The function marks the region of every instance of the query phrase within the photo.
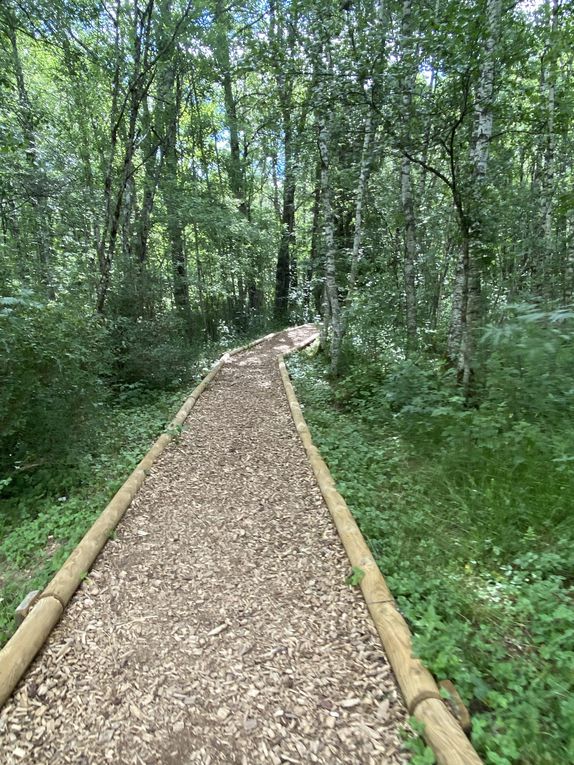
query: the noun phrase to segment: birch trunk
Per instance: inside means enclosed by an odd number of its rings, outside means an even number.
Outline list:
[[[289,311],[289,297],[291,288],[295,286],[296,277],[293,250],[295,235],[296,153],[295,144],[297,133],[293,113],[295,105],[293,97],[294,79],[291,67],[291,59],[295,56],[296,34],[298,21],[296,6],[290,6],[290,15],[286,19],[283,4],[270,0],[270,20],[269,37],[273,59],[274,72],[280,109],[283,138],[283,152],[284,168],[282,201],[280,207],[281,235],[277,254],[275,288],[274,315],[277,320],[286,321]],[[285,26],[288,30],[285,35]]]
[[[447,344],[447,356],[451,364],[457,371],[457,377],[461,380],[461,371],[463,366],[462,357],[462,350],[466,321],[466,315],[468,299],[469,253],[470,246],[469,239],[469,228],[467,216],[463,206],[461,197],[453,192],[456,215],[458,222],[461,241],[457,255],[452,292],[451,312]]]
[[[331,373],[336,376],[339,370],[343,328],[336,276],[336,257],[335,224],[331,195],[329,146],[330,134],[325,116],[321,115],[319,119],[319,149],[321,161],[321,192],[323,212],[324,241],[325,249],[324,263],[325,275],[325,290],[332,329],[331,346]]]
[[[136,226],[133,249],[138,273],[143,277],[147,256],[148,244],[151,225],[151,220],[161,169],[161,157],[158,161],[157,154],[159,147],[156,126],[153,122],[146,99],[143,100],[142,125],[144,132],[142,147],[144,155],[143,169],[144,169],[142,202],[136,220]]]
[[[321,294],[322,312],[322,322],[320,332],[319,342],[321,350],[326,350],[328,345],[330,322],[331,317],[330,310],[330,304],[325,282],[323,286]]]
[[[360,166],[360,170],[355,201],[355,213],[353,241],[348,288],[346,299],[346,307],[351,306],[361,254],[361,246],[363,230],[363,213],[365,200],[367,192],[373,153],[375,126],[372,111],[369,107],[365,118],[364,135]],[[343,320],[343,332],[346,327],[346,311]]]
[[[109,196],[107,206],[107,214],[99,249],[100,273],[100,280],[98,288],[96,308],[98,313],[103,313],[111,281],[111,273],[124,206],[126,199],[126,190],[133,172],[133,159],[136,148],[136,135],[139,110],[144,93],[138,89],[132,93],[126,140],[125,140],[123,161],[115,197],[115,204],[111,205],[112,198],[111,189],[113,168],[110,164],[110,173],[106,180],[106,187],[109,181]],[[118,124],[115,130],[117,136]]]
[[[180,190],[178,145],[178,135],[181,104],[181,86],[180,61],[178,48],[175,44],[168,59],[160,65],[158,73],[158,100],[163,111],[161,152],[162,160],[162,173],[160,177],[160,187],[166,208],[167,216],[167,228],[170,245],[174,305],[183,322],[186,335],[190,340],[193,334],[192,315],[190,302],[187,257],[184,238],[184,231],[179,206],[181,197]],[[164,0],[160,8],[161,31],[159,37],[163,48],[167,47],[163,40],[169,40],[173,21],[170,3]]]
[[[471,187],[467,210],[458,209],[462,238],[462,247],[456,277],[449,340],[449,355],[453,361],[457,360],[458,378],[463,387],[467,399],[471,398],[474,386],[476,345],[476,332],[482,316],[481,278],[484,237],[482,227],[484,195],[483,191],[487,177],[490,141],[493,133],[493,111],[496,53],[501,14],[501,0],[487,0],[486,17],[486,34],[481,59],[474,108],[474,126],[470,151],[471,175]]]
[[[114,72],[111,85],[111,105],[109,118],[110,132],[108,153],[105,162],[104,182],[103,186],[104,208],[103,222],[96,248],[99,271],[99,278],[96,291],[96,309],[98,313],[103,313],[111,276],[111,262],[107,256],[106,249],[112,224],[113,204],[113,180],[119,130],[122,117],[119,106],[120,84],[121,73],[120,68],[120,22],[121,4],[120,0],[116,0],[114,13],[109,15],[113,19],[114,31]]]
[[[501,12],[501,0],[487,0],[487,15],[488,33],[484,48],[484,53],[481,64],[474,110],[475,124],[471,153],[474,180],[480,184],[486,181],[490,142],[493,130],[493,101],[495,73],[496,48],[499,32]]]
[[[99,271],[99,281],[97,286],[96,309],[98,313],[103,313],[111,283],[112,269],[118,237],[122,222],[126,222],[125,240],[132,252],[134,236],[131,206],[135,206],[135,196],[130,197],[129,187],[135,186],[134,158],[139,145],[139,120],[142,103],[147,97],[155,72],[149,58],[152,41],[152,16],[154,9],[154,0],[149,0],[142,6],[135,0],[131,6],[123,5],[120,0],[116,0],[113,13],[109,14],[113,22],[115,63],[111,86],[110,133],[108,156],[105,161],[104,182],[104,216],[97,248]],[[130,56],[126,56],[121,41],[123,26],[120,22],[122,14],[131,14]],[[119,171],[115,168],[119,150],[119,139],[123,136],[123,157]],[[127,62],[131,68],[127,73],[122,68]],[[128,82],[122,86],[124,78]]]
[[[403,235],[403,269],[405,304],[406,344],[407,352],[415,348],[417,340],[416,261],[417,257],[416,228],[411,178],[411,162],[405,153],[401,159],[400,172],[401,208],[404,226]],[[402,93],[403,147],[409,154],[412,141],[411,136],[412,106],[417,64],[415,58],[411,26],[412,0],[403,0],[402,15],[401,44],[403,60],[403,73],[401,84]]]
[[[317,279],[317,275],[321,272],[320,242],[321,216],[321,164],[320,160],[316,163],[313,197],[313,206],[311,230],[311,240],[307,273],[306,306],[310,313],[313,308],[315,314],[321,316],[323,305],[323,284]]]

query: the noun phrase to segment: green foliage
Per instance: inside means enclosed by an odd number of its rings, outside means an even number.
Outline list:
[[[347,585],[353,587],[358,587],[364,579],[365,575],[365,571],[361,568],[357,566],[353,566],[352,569],[351,574],[347,577],[346,582]]]
[[[571,350],[574,339],[574,312],[566,309],[545,311],[532,304],[521,304],[507,307],[501,322],[488,328],[483,338],[482,347],[488,377],[488,399],[500,406],[504,405],[506,416],[541,423],[547,428],[574,415],[574,404],[572,394],[574,390],[574,355]]]
[[[146,390],[132,391],[106,409],[100,420],[97,435],[93,433],[92,448],[71,456],[67,462],[17,474],[4,497],[0,499],[0,646],[14,630],[14,610],[26,593],[33,589],[42,589],[136,465],[165,426],[187,392],[181,389],[170,393],[154,393]]]
[[[171,425],[165,428],[164,433],[169,435],[173,437],[176,441],[180,436],[183,430],[183,425],[177,425],[173,426]]]
[[[290,366],[315,440],[325,457],[415,635],[415,650],[439,679],[451,678],[473,714],[473,740],[488,765],[547,765],[573,761],[574,597],[574,526],[571,508],[574,480],[568,459],[573,452],[571,386],[574,359],[571,315],[523,307],[512,309],[509,323],[487,329],[481,345],[485,374],[480,407],[465,407],[448,368],[424,357],[404,360],[390,351],[375,361],[347,348],[347,375],[333,385],[321,360],[290,359]],[[428,757],[418,743],[417,759]]]
[[[173,312],[152,320],[124,318],[117,318],[111,322],[111,338],[114,349],[114,380],[122,384],[143,386],[156,389],[167,389],[179,386],[191,376],[198,349],[191,348],[185,337],[184,321]]]
[[[404,728],[403,735],[405,748],[410,752],[410,761],[411,765],[435,765],[436,759],[433,751],[430,747],[426,745],[423,738],[424,726],[420,721],[413,717],[409,721],[410,728]]]
[[[101,377],[108,369],[109,355],[106,350],[105,334],[101,326],[72,302],[38,302],[30,292],[16,296],[0,298],[0,468],[5,471],[31,463],[49,461],[57,453],[64,454],[74,447],[95,426],[105,397]]]
[[[572,314],[550,307],[572,301],[572,12],[568,3],[514,3],[494,20],[495,3],[432,2],[413,5],[412,12],[384,3],[279,3],[265,8],[236,4],[221,11],[179,2],[150,5],[146,14],[134,3],[118,3],[113,20],[102,3],[20,3],[0,5],[0,295],[0,391],[0,526],[8,591],[34,575],[42,580],[139,452],[142,443],[166,424],[146,414],[151,396],[161,398],[196,377],[217,343],[235,344],[237,332],[265,334],[272,311],[279,239],[289,240],[289,317],[319,314],[326,252],[331,252],[348,338],[341,361],[347,375],[333,387],[315,361],[309,386],[310,416],[335,471],[412,624],[420,626],[419,649],[438,674],[450,674],[476,708],[475,738],[491,764],[574,761],[573,752],[560,750],[571,714],[562,689],[572,665],[564,643],[556,644],[552,613],[567,639],[571,572],[574,361]],[[460,322],[471,329],[501,311],[475,351],[476,406],[465,406],[452,371],[444,362],[459,262],[464,268]],[[405,356],[406,309],[405,227],[410,217],[415,245],[416,333]],[[357,206],[367,116],[376,123],[369,179],[360,216]],[[328,163],[318,162],[317,124],[320,111],[328,112]],[[329,198],[333,207],[334,243],[324,241],[328,224],[321,203]],[[476,164],[481,111],[489,162]],[[355,290],[346,295],[353,251],[358,255]],[[418,744],[413,762],[424,763],[432,755]],[[330,77],[316,77],[321,59],[329,60]],[[535,295],[537,304],[500,308]],[[535,735],[523,741],[519,715]],[[411,188],[412,216],[401,188]],[[329,435],[336,415],[338,440]],[[291,183],[296,204],[286,204]]]

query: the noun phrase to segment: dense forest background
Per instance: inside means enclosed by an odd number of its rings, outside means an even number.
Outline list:
[[[475,716],[474,740],[489,764],[574,762],[572,558],[574,291],[574,11],[566,0],[424,0],[277,0],[226,4],[221,0],[1,0],[0,13],[0,630],[4,640],[13,628],[12,611],[20,596],[49,577],[182,397],[220,350],[241,338],[302,321],[322,321],[322,354],[292,364],[309,421],[412,625],[421,635],[417,649],[438,677],[453,678]]]

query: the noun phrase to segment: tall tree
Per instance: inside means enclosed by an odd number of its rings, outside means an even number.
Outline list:
[[[38,140],[34,110],[27,88],[18,45],[17,15],[8,2],[0,11],[4,29],[10,45],[12,69],[16,85],[18,108],[17,116],[21,130],[26,160],[26,169],[23,175],[23,180],[26,196],[31,206],[30,225],[33,245],[37,255],[37,264],[41,283],[48,297],[54,299],[55,293],[50,263],[50,224],[48,202],[49,187],[47,178],[38,155]]]
[[[463,232],[468,233],[468,241],[463,244],[463,264],[465,283],[464,289],[463,326],[459,371],[467,396],[471,391],[476,360],[475,355],[476,332],[483,313],[481,297],[481,279],[485,245],[484,236],[484,189],[486,184],[490,146],[493,133],[495,72],[501,15],[501,0],[487,0],[485,33],[474,105],[474,124],[470,150],[471,168],[471,184],[468,220]]]
[[[401,138],[403,149],[400,165],[401,208],[404,225],[403,235],[404,243],[403,269],[404,275],[406,343],[408,349],[416,348],[417,341],[416,259],[417,257],[416,228],[411,173],[411,161],[408,154],[412,152],[413,95],[418,67],[416,59],[412,28],[412,0],[403,0],[400,41],[401,55],[401,65],[400,88],[402,93],[401,116],[402,125]]]

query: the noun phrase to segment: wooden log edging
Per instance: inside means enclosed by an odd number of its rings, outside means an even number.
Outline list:
[[[186,400],[165,431],[155,442],[86,533],[59,570],[35,600],[34,604],[14,634],[0,651],[0,709],[10,696],[27,669],[59,620],[66,606],[128,508],[144,481],[151,467],[179,431],[200,396],[229,358],[271,338],[274,332],[247,344],[224,353]]]
[[[439,765],[481,765],[482,761],[464,732],[443,701],[438,687],[432,675],[413,654],[411,632],[405,620],[398,610],[391,592],[363,536],[344,499],[336,488],[335,482],[318,449],[314,444],[292,384],[284,360],[285,356],[305,346],[300,346],[278,357],[279,369],[295,425],[307,454],[323,497],[330,512],[351,565],[359,568],[365,573],[360,585],[367,606],[399,686],[409,713],[423,723],[425,740],[434,752]]]

